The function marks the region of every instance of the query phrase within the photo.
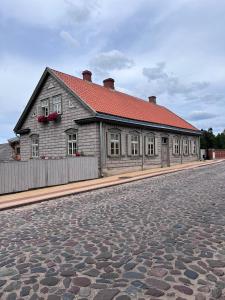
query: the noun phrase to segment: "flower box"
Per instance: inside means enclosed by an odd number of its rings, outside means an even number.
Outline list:
[[[47,123],[48,122],[48,118],[43,115],[39,116],[38,117],[38,122],[41,123]]]
[[[58,121],[60,118],[60,114],[56,113],[58,112],[54,112],[48,115],[48,121]]]

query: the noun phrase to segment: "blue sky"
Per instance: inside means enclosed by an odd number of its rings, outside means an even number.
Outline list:
[[[4,142],[10,137],[14,136],[13,129],[33,90],[46,66],[60,70],[80,77],[83,69],[91,69],[94,81],[101,84],[103,79],[109,76],[114,78],[117,89],[146,99],[151,95],[156,95],[158,103],[166,106],[199,128],[213,127],[215,132],[224,130],[225,126],[225,54],[225,40],[224,36],[225,20],[225,2],[221,0],[138,0],[31,0],[1,0],[0,13],[0,128],[0,143]]]

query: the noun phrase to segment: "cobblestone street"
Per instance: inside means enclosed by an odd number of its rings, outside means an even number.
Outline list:
[[[207,299],[225,299],[225,162],[215,165],[147,179],[127,184],[23,207],[0,212],[0,300],[28,299],[69,300],[75,299],[114,300],[174,299],[178,300],[189,299],[202,300]]]

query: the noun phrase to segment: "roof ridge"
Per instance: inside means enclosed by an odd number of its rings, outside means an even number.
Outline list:
[[[88,81],[85,81],[81,78],[73,75],[71,74],[65,73],[51,68],[48,69],[52,70],[54,73],[54,71],[65,75],[68,76],[72,77],[86,83],[95,85],[96,86],[101,88],[106,89],[105,87],[97,83],[90,81],[92,82]],[[131,95],[121,91],[114,89],[114,90],[107,88],[107,91],[115,93],[119,93],[127,96],[130,97],[134,98],[134,99],[139,101],[143,101],[143,102],[151,105],[152,103],[148,102],[148,101],[143,99],[136,96]],[[152,104],[154,105],[155,105],[162,106],[160,105],[156,103],[156,104]]]

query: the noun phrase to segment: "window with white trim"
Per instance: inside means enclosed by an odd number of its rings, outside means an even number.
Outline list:
[[[131,135],[131,155],[133,156],[137,156],[139,152],[139,136],[137,135]]]
[[[57,112],[59,114],[63,113],[62,112],[62,102],[61,95],[56,95],[58,96],[55,96],[52,98],[53,112]]]
[[[49,99],[45,99],[41,101],[41,105],[42,115],[44,115],[46,118],[49,114]]]
[[[189,140],[185,139],[183,141],[183,153],[184,155],[188,155],[188,141]]]
[[[147,152],[146,154],[150,156],[154,156],[155,152],[155,141],[154,136],[146,136],[146,143],[147,149],[146,147]]]
[[[174,138],[174,153],[175,155],[179,155],[180,153],[180,139],[178,138]]]
[[[110,139],[110,155],[113,156],[119,156],[120,154],[120,134],[118,133],[109,133]]]
[[[39,136],[37,135],[32,135],[31,138],[31,157],[34,158],[38,158],[39,156]]]
[[[68,140],[67,139],[68,146],[68,155],[71,156],[76,155],[77,151],[78,151],[77,142],[77,132],[69,132],[67,133],[68,137],[67,136]]]

